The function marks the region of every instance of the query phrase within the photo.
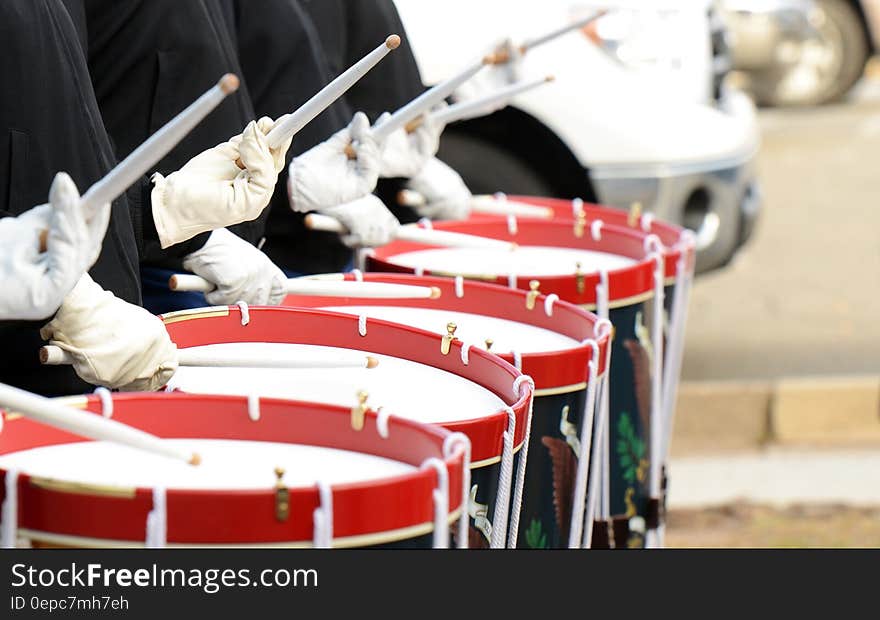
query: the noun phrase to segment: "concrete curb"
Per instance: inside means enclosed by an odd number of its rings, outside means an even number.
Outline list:
[[[740,452],[770,445],[832,447],[857,447],[880,446],[880,377],[823,377],[819,378],[785,378],[773,381],[685,382],[680,385],[671,456]]]

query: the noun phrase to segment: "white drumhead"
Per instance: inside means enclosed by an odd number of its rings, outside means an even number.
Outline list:
[[[510,251],[480,248],[435,248],[397,254],[390,258],[394,263],[414,269],[471,276],[521,274],[535,277],[569,275],[575,274],[579,262],[581,272],[587,274],[602,270],[611,271],[631,266],[638,262],[630,258],[610,253],[580,249],[538,246],[522,246]]]
[[[364,389],[369,393],[368,405],[372,408],[384,407],[393,414],[426,423],[442,423],[486,417],[503,409],[507,404],[492,392],[465,378],[427,365],[371,352],[379,361],[378,367],[371,369],[362,368],[278,369],[180,367],[168,385],[192,393],[245,395],[256,394],[261,396],[311,401],[351,407],[357,404],[357,393]],[[310,345],[279,343],[236,343],[210,345],[193,348],[208,351],[215,356],[240,354],[257,355],[262,357],[301,356],[331,357],[346,349]]]
[[[203,458],[200,466],[192,466],[177,460],[110,443],[88,441],[36,448],[0,456],[0,468],[14,468],[29,475],[85,484],[131,487],[151,487],[159,485],[176,489],[270,489],[276,484],[275,467],[285,468],[284,484],[291,487],[315,485],[318,480],[331,484],[354,483],[402,475],[416,470],[413,466],[393,460],[357,452],[314,446],[270,442],[202,439],[168,439],[168,443],[196,452]]]
[[[322,309],[377,318],[404,324],[445,335],[447,323],[451,321],[457,325],[456,336],[464,342],[484,348],[486,338],[493,340],[491,351],[497,353],[507,353],[514,351],[521,353],[551,352],[572,349],[581,345],[577,340],[551,330],[515,321],[484,315],[427,308],[376,306],[329,306]],[[543,313],[543,307],[535,310]]]

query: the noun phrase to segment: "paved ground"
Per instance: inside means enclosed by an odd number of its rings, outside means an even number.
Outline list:
[[[752,242],[729,269],[700,278],[695,288],[689,319],[683,375],[684,380],[762,379],[823,374],[877,374],[880,366],[880,121],[880,76],[867,79],[850,103],[813,109],[761,111],[764,142],[758,164],[766,196],[765,210]]]

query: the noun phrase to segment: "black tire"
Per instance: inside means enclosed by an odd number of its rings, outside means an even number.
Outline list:
[[[550,184],[546,183],[529,165],[507,151],[487,141],[471,136],[447,131],[443,135],[438,155],[439,159],[447,163],[460,174],[471,191],[475,194],[490,194],[500,191],[511,194],[539,196],[554,196],[554,191]]]
[[[870,45],[860,13],[851,0],[816,0],[818,9],[824,16],[825,24],[818,29],[825,43],[831,46],[834,53],[838,55],[839,63],[834,74],[820,84],[815,90],[798,93],[792,93],[778,87],[790,69],[782,68],[756,74],[752,81],[752,90],[759,104],[769,106],[779,106],[818,105],[841,100],[861,78],[870,55]]]

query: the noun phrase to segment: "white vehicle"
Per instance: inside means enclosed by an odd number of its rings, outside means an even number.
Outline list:
[[[625,208],[638,201],[658,218],[685,225],[697,233],[699,248],[698,268],[703,271],[725,265],[750,235],[760,204],[753,166],[759,143],[754,107],[747,97],[720,84],[729,66],[722,32],[711,28],[708,0],[680,0],[660,10],[657,3],[628,2],[643,17],[653,11],[654,18],[626,22],[611,14],[602,19],[621,32],[621,23],[628,24],[624,36],[613,41],[601,20],[592,35],[577,30],[525,54],[516,71],[490,69],[462,97],[474,96],[474,90],[497,87],[498,83],[553,74],[555,82],[517,97],[510,106],[491,115],[453,125],[445,131],[440,156],[458,170],[476,193],[504,190],[509,193],[592,198],[600,203]],[[425,81],[431,85],[453,74],[508,36],[516,44],[553,30],[598,6],[626,8],[626,3],[567,0],[520,1],[495,0],[428,2],[421,0],[395,0]]]

